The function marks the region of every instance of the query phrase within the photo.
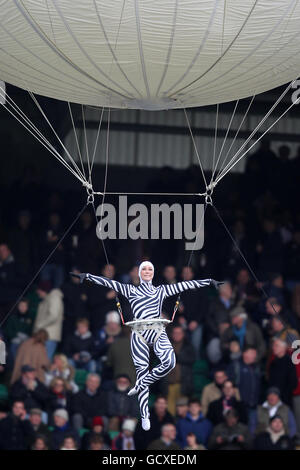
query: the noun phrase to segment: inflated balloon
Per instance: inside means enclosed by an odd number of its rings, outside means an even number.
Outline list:
[[[250,0],[55,0],[2,0],[0,11],[0,79],[38,94],[68,101],[91,105],[124,108],[151,109],[166,109],[206,105],[224,102],[257,94],[283,84],[297,77],[298,69],[300,26],[300,3],[296,0]]]

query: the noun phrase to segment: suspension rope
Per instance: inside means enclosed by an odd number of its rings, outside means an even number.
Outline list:
[[[251,146],[249,149],[248,149],[237,159],[238,156],[264,123],[270,115],[286,94],[292,86],[295,83],[296,79],[291,82],[280,96],[275,103],[269,110],[264,117],[252,132],[240,148],[232,158],[231,160],[222,171],[218,178],[215,181],[216,184],[241,160],[258,141],[277,123],[294,105],[299,103],[300,97],[291,104],[268,128]]]
[[[87,203],[86,203],[77,215],[76,217],[71,224],[64,233],[46,259],[31,280],[24,289],[21,294],[16,301],[9,311],[0,322],[0,328],[3,324],[11,314],[16,307],[19,302],[23,297],[38,276],[42,270],[54,253],[58,247],[62,242],[71,230],[78,220],[86,208],[87,207]]]
[[[84,185],[85,181],[66,161],[46,138],[39,130],[31,121],[28,117],[16,104],[8,94],[4,94],[3,90],[0,85],[0,96],[7,99],[6,104],[2,103],[2,105],[22,126],[54,156],[61,163]]]
[[[70,102],[68,100],[68,108],[72,125],[75,139],[77,149],[81,164],[82,172],[84,175],[84,176],[86,180],[86,175],[84,166],[83,161],[82,155],[79,143],[75,125],[74,120],[73,114]]]
[[[259,287],[263,293],[266,298],[269,299],[269,297],[266,292],[261,283],[242,252],[238,244],[223,220],[218,210],[214,204],[211,204],[217,216],[233,243],[252,275],[258,284]],[[275,308],[271,301],[269,300],[276,315],[278,313]]]

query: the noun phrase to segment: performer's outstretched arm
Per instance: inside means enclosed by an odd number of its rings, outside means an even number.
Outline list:
[[[124,284],[114,280],[112,280],[103,276],[99,276],[93,275],[89,273],[79,273],[81,274],[73,273],[69,273],[73,276],[80,278],[81,283],[85,280],[92,282],[101,286],[103,286],[114,290],[118,293],[122,295],[127,298],[129,297],[131,290],[133,286],[130,284]]]
[[[212,279],[205,279],[203,280],[197,280],[183,281],[178,283],[172,284],[165,284],[161,285],[165,292],[165,297],[169,297],[174,295],[179,294],[184,291],[191,289],[199,288],[202,287],[213,286],[217,289],[219,285],[223,284],[223,282],[219,282]]]

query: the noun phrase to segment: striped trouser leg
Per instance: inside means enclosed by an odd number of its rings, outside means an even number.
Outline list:
[[[131,335],[131,347],[132,357],[136,370],[137,380],[137,384],[148,374],[149,366],[149,346],[133,331]],[[138,394],[138,398],[141,416],[143,418],[148,418],[149,416],[148,399],[149,401],[149,388],[145,386]]]
[[[143,377],[139,383],[140,386],[148,386],[160,379],[166,375],[175,367],[176,363],[175,353],[171,344],[167,334],[164,330],[160,335],[158,339],[154,342],[153,347],[154,352],[160,361],[160,364],[155,367]]]

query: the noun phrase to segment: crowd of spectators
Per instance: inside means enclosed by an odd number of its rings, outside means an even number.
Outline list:
[[[17,220],[2,224],[0,246],[0,338],[6,342],[6,364],[0,365],[0,449],[83,449],[87,450],[124,449],[275,449],[288,450],[300,447],[300,368],[295,341],[300,339],[300,217],[294,202],[298,191],[294,173],[299,170],[299,157],[289,161],[288,147],[283,146],[276,157],[264,141],[260,150],[249,158],[245,174],[241,176],[240,191],[232,192],[221,205],[221,212],[235,239],[234,245],[212,212],[207,214],[204,247],[187,263],[190,253],[174,254],[172,263],[162,262],[172,249],[164,242],[161,249],[158,243],[134,246],[131,241],[108,245],[111,264],[105,263],[102,245],[96,235],[94,214],[88,206],[70,234],[58,243],[65,231],[67,211],[62,196],[54,192],[50,195],[46,213],[42,216],[34,198],[18,211]],[[177,364],[170,374],[150,388],[151,429],[147,433],[141,429],[137,397],[128,397],[127,392],[135,384],[135,371],[130,352],[130,328],[122,326],[116,306],[116,295],[114,291],[87,283],[80,284],[69,272],[89,272],[138,285],[138,263],[147,258],[159,261],[153,284],[173,283],[183,280],[213,278],[226,281],[217,291],[211,288],[196,289],[183,293],[174,323],[167,329],[176,354]],[[163,316],[171,318],[176,298],[170,298],[163,304]],[[129,305],[120,298],[125,320],[131,320]],[[40,274],[20,298],[24,288],[41,265]],[[290,180],[292,205],[281,182]],[[134,260],[128,270],[121,269],[128,254]],[[189,189],[194,182],[190,173]],[[153,353],[151,366],[157,361]]]

